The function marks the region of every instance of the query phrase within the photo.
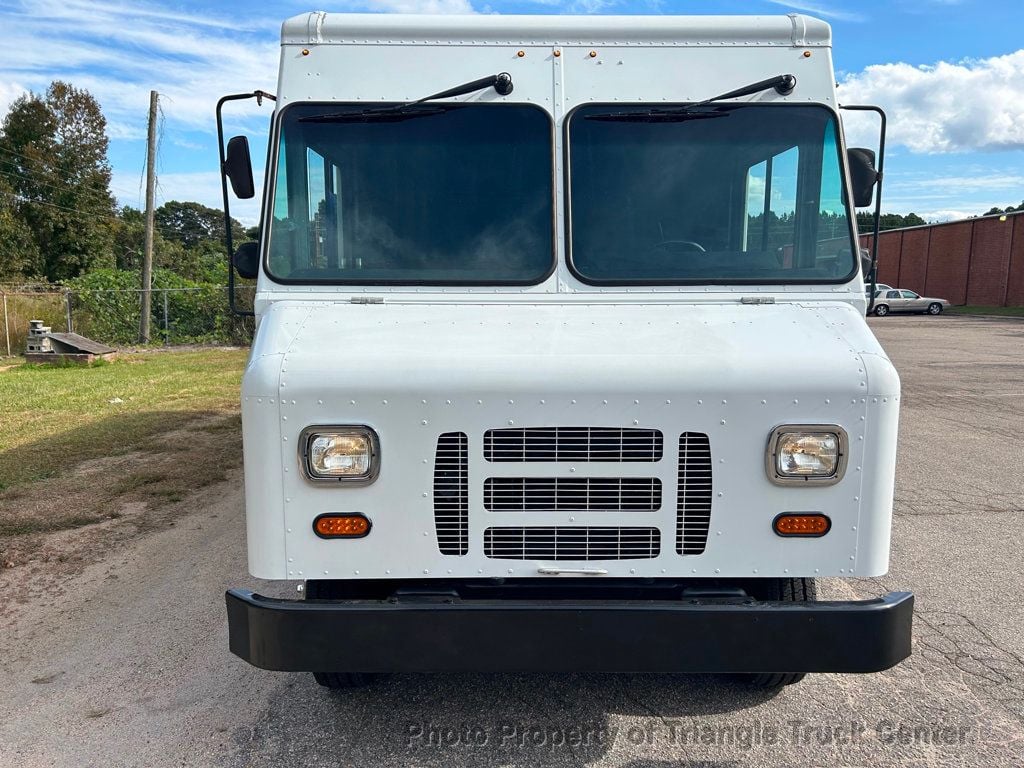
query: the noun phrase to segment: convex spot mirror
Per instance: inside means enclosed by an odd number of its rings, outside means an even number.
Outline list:
[[[872,204],[875,186],[879,177],[875,164],[876,155],[874,151],[866,148],[849,148],[847,152],[851,181],[853,201],[855,207],[860,208],[868,207]]]
[[[236,271],[240,277],[247,279],[254,279],[258,276],[259,266],[259,247],[257,242],[252,241],[241,244],[233,255],[232,262]]]
[[[234,194],[240,199],[250,199],[254,197],[255,191],[248,140],[246,136],[235,136],[228,141],[225,159],[222,170],[229,180]]]

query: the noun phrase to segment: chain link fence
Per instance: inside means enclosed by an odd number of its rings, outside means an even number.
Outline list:
[[[0,341],[0,355],[18,355],[24,352],[30,320],[40,320],[55,331],[73,332],[116,347],[140,345],[140,319],[143,293],[141,289],[71,289],[58,286],[36,285],[0,286],[0,302],[2,306]],[[245,345],[251,341],[254,325],[253,318],[233,316],[229,311],[226,287],[209,285],[189,288],[154,288],[151,292],[151,315],[150,344],[167,345],[198,344],[226,344]],[[253,286],[236,287],[236,303],[242,308],[252,308]]]

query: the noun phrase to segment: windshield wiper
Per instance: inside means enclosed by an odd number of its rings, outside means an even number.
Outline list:
[[[298,122],[319,122],[342,123],[375,122],[399,122],[405,120],[442,114],[454,109],[458,109],[463,105],[432,106],[426,107],[410,103],[352,111],[302,117],[298,118]]]
[[[696,112],[687,107],[676,107],[674,108],[653,108],[643,111],[618,112],[584,116],[586,120],[617,122],[680,122],[694,120],[728,117],[730,113],[719,111],[708,111]]]
[[[419,106],[426,102],[469,94],[492,86],[499,95],[506,96],[512,93],[513,89],[512,77],[508,72],[504,72],[488,76],[412,101],[382,107],[370,108],[359,111],[331,113],[298,118],[298,122],[349,122],[396,121],[443,113],[454,107],[446,107],[424,108]]]
[[[784,74],[754,83],[690,104],[671,107],[654,107],[641,111],[608,113],[603,115],[587,115],[586,120],[612,121],[668,122],[721,117],[727,116],[728,112],[710,111],[696,111],[716,102],[755,94],[773,88],[781,95],[787,95],[793,91],[796,85],[796,77],[791,74]]]

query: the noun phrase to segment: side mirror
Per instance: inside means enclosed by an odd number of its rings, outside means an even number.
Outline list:
[[[225,159],[221,170],[228,178],[235,195],[240,199],[249,199],[255,196],[254,182],[248,141],[245,136],[235,136],[228,141]]]
[[[246,279],[253,279],[258,276],[259,268],[259,245],[255,240],[241,244],[232,256],[232,263],[239,276]]]
[[[862,208],[870,206],[873,199],[875,185],[879,179],[879,175],[875,167],[875,151],[864,148],[849,148],[847,152],[852,188],[853,203],[855,207]]]

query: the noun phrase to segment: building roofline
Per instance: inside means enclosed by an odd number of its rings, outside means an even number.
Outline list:
[[[1014,211],[1006,213],[974,216],[970,217],[942,222],[929,223],[907,227],[903,227],[888,229],[880,231],[879,236],[892,233],[939,227],[978,221],[979,220],[1006,217],[1008,221],[1012,217],[1024,214],[1024,211]],[[863,233],[859,232],[859,237],[873,237],[871,232]]]

